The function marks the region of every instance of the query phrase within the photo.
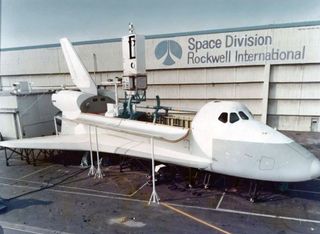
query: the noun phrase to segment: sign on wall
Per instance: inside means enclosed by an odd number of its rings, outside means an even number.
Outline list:
[[[320,62],[320,27],[299,27],[297,28],[287,28],[245,31],[239,32],[217,33],[202,35],[196,35],[150,40],[147,41],[147,47],[148,69],[171,68],[208,67],[244,65],[280,64],[301,63],[316,63]]]

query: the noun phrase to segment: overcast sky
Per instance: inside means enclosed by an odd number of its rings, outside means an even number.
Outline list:
[[[294,22],[320,20],[320,0],[315,0],[1,0],[1,48],[57,43],[60,38],[66,36],[72,41],[82,41],[120,37],[128,33],[128,22],[133,22],[137,32],[146,35],[225,28]]]

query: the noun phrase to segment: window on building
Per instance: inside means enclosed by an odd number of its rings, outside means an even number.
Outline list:
[[[222,112],[218,118],[218,120],[224,123],[226,123],[228,120],[228,113],[224,112],[223,113]]]
[[[241,112],[240,110],[239,115],[241,118],[241,119],[246,120],[250,119],[249,118],[242,110]]]
[[[230,114],[230,123],[234,123],[238,121],[239,120],[239,116],[236,114],[238,113],[232,112]]]

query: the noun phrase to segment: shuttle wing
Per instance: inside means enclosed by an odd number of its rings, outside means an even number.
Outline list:
[[[87,93],[94,95],[97,95],[97,88],[95,83],[89,74],[72,46],[70,42],[67,38],[61,38],[60,42],[65,59],[74,84],[79,88],[82,92]]]
[[[151,159],[151,150],[150,139],[143,137],[137,137],[130,134],[123,134],[112,131],[98,134],[99,152],[111,153],[131,156],[140,158]],[[48,149],[86,151],[90,150],[89,134],[81,134],[79,135],[65,135],[49,136],[7,141],[0,142],[0,146],[10,148],[39,149]],[[195,156],[188,153],[188,150],[183,150],[184,146],[176,144],[183,144],[182,142],[176,143],[165,142],[160,140],[154,140],[154,147],[155,159],[161,162],[202,169],[207,168],[212,161],[208,158]],[[92,138],[92,146],[94,151],[96,151],[96,145],[95,136],[93,133]]]

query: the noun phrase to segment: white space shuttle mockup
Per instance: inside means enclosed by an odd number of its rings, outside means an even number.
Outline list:
[[[262,123],[255,120],[248,109],[242,104],[235,102],[217,101],[209,102],[200,109],[194,118],[190,129],[162,125],[101,115],[92,113],[103,113],[107,110],[105,100],[97,94],[97,89],[95,84],[68,40],[60,39],[61,45],[73,81],[80,91],[62,90],[52,96],[52,103],[62,111],[63,117],[61,131],[59,135],[32,138],[0,142],[0,146],[10,148],[49,149],[88,151],[90,150],[125,155],[140,158],[150,159],[150,138],[154,138],[154,159],[160,162],[201,169],[202,170],[240,177],[259,180],[289,182],[306,181],[320,176],[320,161],[311,153],[288,137]],[[89,129],[97,128],[97,138]]]

